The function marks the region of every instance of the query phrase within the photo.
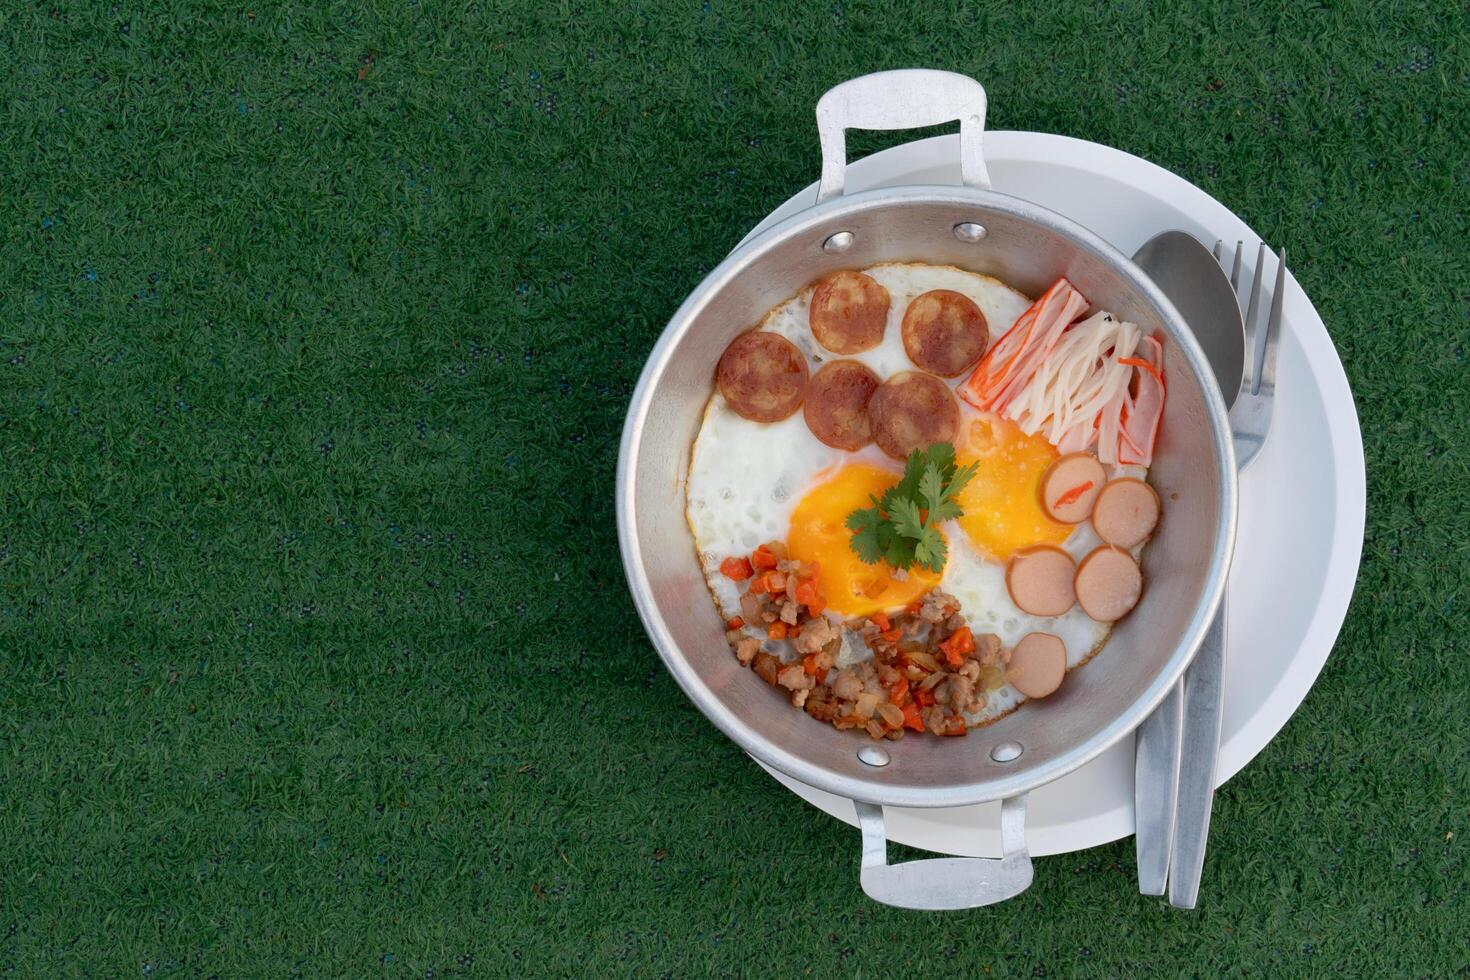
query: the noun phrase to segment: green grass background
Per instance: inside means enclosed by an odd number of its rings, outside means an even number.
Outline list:
[[[87,3],[47,0],[0,9],[0,976],[96,977],[582,975],[1465,975],[1470,833],[1466,345],[1470,338],[1470,12],[1459,2],[1185,4],[1168,2],[734,4],[726,2]],[[1219,797],[1200,910],[1186,914],[1136,894],[1131,841],[1039,861],[1033,889],[1004,907],[939,917],[880,908],[858,891],[858,835],[775,786],[680,695],[647,643],[624,590],[613,525],[613,475],[623,411],[645,354],[677,304],[759,218],[819,172],[812,106],[826,87],[865,71],[919,65],[957,69],[989,86],[992,127],[1067,133],[1142,155],[1201,185],[1290,253],[1342,356],[1361,416],[1369,473],[1368,527],[1356,597],[1332,659],[1294,720]],[[854,138],[865,152],[909,136]]]

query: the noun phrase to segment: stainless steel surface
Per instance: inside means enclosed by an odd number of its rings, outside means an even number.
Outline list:
[[[1181,759],[1183,715],[1183,697],[1180,685],[1176,685],[1161,704],[1140,726],[1135,736],[1135,846],[1139,892],[1146,895],[1165,895],[1173,843]]]
[[[1024,751],[1023,747],[1015,741],[1005,741],[994,746],[990,753],[992,760],[999,763],[1010,763],[1021,757]]]
[[[1024,833],[1026,796],[1005,799],[1000,807],[1003,856],[999,859],[965,858],[938,858],[917,860],[894,865],[887,864],[887,844],[882,806],[857,801],[855,805],[863,840],[860,880],[864,891],[874,900],[897,907],[926,910],[949,910],[973,908],[998,903],[1026,891],[1034,876]]]
[[[1206,355],[1228,408],[1240,387],[1245,368],[1246,342],[1244,325],[1233,289],[1208,249],[1191,235],[1181,231],[1166,231],[1149,240],[1133,255],[1133,261],[1159,286],[1188,324]]]
[[[860,761],[869,766],[880,767],[888,765],[891,760],[890,754],[884,749],[875,745],[866,745],[859,749],[857,754]]]
[[[1233,285],[1218,264],[1220,242],[1213,255],[1190,234],[1168,230],[1151,239],[1135,253],[1134,260],[1172,300],[1210,360],[1213,373],[1228,406],[1240,390],[1246,359],[1245,329]],[[1173,844],[1182,741],[1183,695],[1177,687],[1135,733],[1135,849],[1140,893],[1163,896],[1167,884]],[[1238,277],[1239,263],[1232,274]]]
[[[1182,908],[1194,908],[1197,900],[1206,850],[1213,800],[1222,711],[1224,665],[1226,646],[1226,603],[1223,599],[1206,638],[1185,676],[1183,687],[1183,709],[1182,750],[1178,789],[1178,799],[1169,872],[1168,891],[1170,905]]]
[[[916,111],[910,100],[883,96],[884,111],[872,117],[856,111],[851,101],[885,75],[845,83],[822,100],[825,200],[743,242],[687,297],[648,356],[625,422],[617,475],[619,541],[630,591],[653,645],[677,683],[711,721],[755,758],[815,788],[874,805],[948,807],[1018,797],[1085,764],[1132,731],[1178,681],[1208,627],[1223,589],[1234,540],[1237,486],[1226,412],[1203,353],[1169,300],[1126,257],[1076,223],[1029,202],[978,187],[922,186],[887,188],[841,197],[843,129],[856,124],[923,125],[953,117],[955,91],[979,85],[942,83],[948,102],[943,111]],[[1150,589],[1136,610],[1114,630],[1107,649],[1055,694],[959,739],[911,738],[884,744],[892,761],[876,769],[859,760],[852,733],[814,724],[730,656],[720,617],[707,591],[684,512],[690,448],[713,388],[713,368],[727,344],[763,312],[825,274],[886,261],[916,261],[955,265],[990,275],[1035,296],[1064,274],[1092,301],[1163,335],[1170,391],[1150,478],[1170,509],[1143,561]],[[965,169],[967,182],[985,184],[978,134],[985,109],[971,101],[962,119],[963,145],[974,155]],[[854,233],[852,248],[836,256],[818,247],[840,230]],[[961,242],[952,232],[963,221],[982,225],[989,232],[980,243]],[[1006,764],[993,760],[991,751],[1006,741],[1025,745],[1025,754]],[[902,72],[905,79],[958,75]]]
[[[979,242],[986,236],[987,230],[980,224],[973,222],[962,222],[954,225],[953,232],[958,240],[969,243]]]
[[[1237,290],[1240,274],[1243,243],[1237,240],[1234,260],[1229,277],[1229,281],[1232,291]],[[1221,240],[1217,240],[1214,247],[1214,257],[1219,260],[1223,244]]]
[[[1274,403],[1277,355],[1281,334],[1282,312],[1286,287],[1286,265],[1284,248],[1277,257],[1269,316],[1262,325],[1259,314],[1259,293],[1266,276],[1266,251],[1263,243],[1258,254],[1250,313],[1247,318],[1253,354],[1246,359],[1246,370],[1239,396],[1229,412],[1238,466],[1241,470],[1257,456],[1269,433]]]
[[[1207,627],[1224,582],[1234,536],[1236,481],[1224,407],[1202,353],[1165,296],[1123,256],[1091,233],[1040,207],[1004,195],[955,187],[888,188],[833,200],[784,221],[734,251],[686,300],[651,353],[631,403],[619,461],[619,539],[630,589],[654,645],[682,688],[710,719],[756,758],[810,785],[846,797],[906,806],[955,806],[1013,796],[1070,772],[1131,732],[1179,677]],[[1075,672],[1059,692],[972,734],[958,751],[953,740],[913,738],[892,743],[893,764],[875,771],[858,763],[849,733],[822,729],[771,691],[730,655],[682,513],[690,447],[713,387],[713,369],[725,346],[759,314],[827,273],[891,259],[955,264],[997,277],[1035,296],[1063,273],[1098,307],[1112,309],[1163,335],[1170,391],[1150,478],[1170,509],[1143,561],[1150,590],[1138,608],[1114,630],[1109,646],[1088,668]],[[858,235],[852,252],[833,257],[812,246],[844,227]],[[954,222],[971,219],[992,231],[979,245],[960,243],[949,233]],[[1002,767],[988,758],[992,745],[1009,739],[1027,746],[1021,761]]]
[[[854,241],[853,233],[846,231],[840,231],[828,237],[822,244],[823,250],[830,254],[839,254],[850,249]]]
[[[816,115],[823,162],[817,197],[817,204],[844,193],[846,163],[845,132],[848,128],[871,130],[902,130],[960,121],[961,182],[967,187],[989,189],[990,181],[983,155],[982,141],[987,107],[986,90],[974,79],[955,73],[923,69],[902,69],[869,74],[838,85],[826,92],[817,104]]]

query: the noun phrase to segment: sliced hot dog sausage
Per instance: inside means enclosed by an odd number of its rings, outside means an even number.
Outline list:
[[[977,362],[986,350],[989,338],[988,324],[982,311],[970,298],[956,291],[940,289],[921,294],[909,304],[902,321],[902,338],[905,349],[913,363],[921,369],[943,377],[955,377]]]
[[[1043,476],[1040,489],[1042,507],[1053,520],[1068,524],[1076,524],[1088,518],[1106,479],[1106,474],[1101,463],[1091,453],[1079,452],[1061,456],[1049,468]]]
[[[1143,582],[1141,570],[1131,554],[1120,548],[1104,545],[1091,552],[1078,564],[1074,586],[1078,603],[1089,617],[1100,622],[1111,623],[1123,618],[1133,609],[1141,597]]]
[[[1135,547],[1150,536],[1157,524],[1161,508],[1159,498],[1153,488],[1142,480],[1131,478],[1121,478],[1109,482],[1097,496],[1091,516],[1094,528],[1102,539],[1110,544],[1127,549]]]
[[[873,439],[884,452],[895,459],[904,460],[913,449],[925,449],[935,442],[952,441],[958,429],[959,411],[952,392],[944,383],[931,375],[911,371],[894,374],[874,392],[868,404],[868,412]]]
[[[877,374],[857,361],[842,360],[829,363],[812,375],[807,388],[803,409],[805,421],[814,435],[827,446],[855,452],[873,441],[867,409],[871,397],[880,384]]]
[[[717,366],[716,377],[718,389],[738,415],[757,422],[773,422],[789,417],[800,406],[807,381],[808,371],[804,356],[791,342],[773,332],[751,331],[739,336],[727,347]]]
[[[1026,635],[1013,648],[1006,678],[1022,694],[1031,698],[1043,698],[1054,692],[1061,684],[1066,672],[1066,651],[1063,641],[1055,635],[1042,632],[1034,632]]]
[[[1009,561],[1006,572],[1006,584],[1013,602],[1024,612],[1039,616],[1058,616],[1068,611],[1076,600],[1074,585],[1076,567],[1071,556],[1061,548],[1049,545],[1040,545],[1017,552]]]
[[[813,292],[809,313],[809,326],[815,338],[825,349],[847,356],[877,347],[884,335],[890,300],[888,291],[870,276],[856,271],[847,270],[835,273],[820,281]]]

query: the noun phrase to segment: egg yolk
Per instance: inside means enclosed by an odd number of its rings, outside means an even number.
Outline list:
[[[817,580],[828,608],[849,617],[865,616],[907,605],[935,587],[942,576],[913,565],[901,581],[885,562],[866,564],[851,548],[852,531],[845,524],[852,511],[873,506],[869,496],[880,497],[899,480],[899,475],[873,466],[855,464],[842,467],[832,478],[808,491],[794,510],[787,539],[789,556],[802,561],[819,563]]]
[[[1005,561],[1017,550],[1039,544],[1061,544],[1071,534],[1072,526],[1051,520],[1041,506],[1040,483],[1048,467],[1059,456],[1055,448],[1040,434],[1026,436],[1015,423],[992,414],[964,420],[956,446],[959,464],[978,462],[977,474],[958,496],[964,514],[957,522],[976,547],[994,560]]]

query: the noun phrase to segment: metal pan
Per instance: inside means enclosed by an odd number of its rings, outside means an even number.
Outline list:
[[[1024,891],[1033,877],[1024,834],[1025,794],[1085,764],[1134,729],[1180,679],[1219,603],[1234,541],[1237,487],[1229,425],[1210,367],[1177,310],[1130,260],[1088,230],[1045,208],[990,189],[983,153],[985,89],[965,76],[924,69],[864,75],[826,92],[816,107],[824,168],[815,206],[742,243],[684,300],[650,354],[627,413],[617,476],[619,539],[630,591],[654,646],[681,688],[711,721],[755,758],[807,784],[854,800],[863,834],[862,888],[878,902],[913,908],[961,908],[994,903]],[[1165,518],[1144,557],[1147,593],[1091,664],[1073,673],[1059,692],[958,739],[918,737],[879,743],[815,722],[737,663],[724,640],[722,621],[708,594],[684,511],[690,448],[712,390],[714,366],[727,344],[767,310],[827,273],[886,261],[946,263],[988,274],[1034,296],[1064,274],[1093,302],[1164,336],[1168,398],[1149,478],[1165,502]],[[844,196],[845,130],[921,128],[955,120],[960,121],[962,186],[891,187]],[[888,866],[881,806],[949,807],[1002,799],[1002,859],[933,859]]]

